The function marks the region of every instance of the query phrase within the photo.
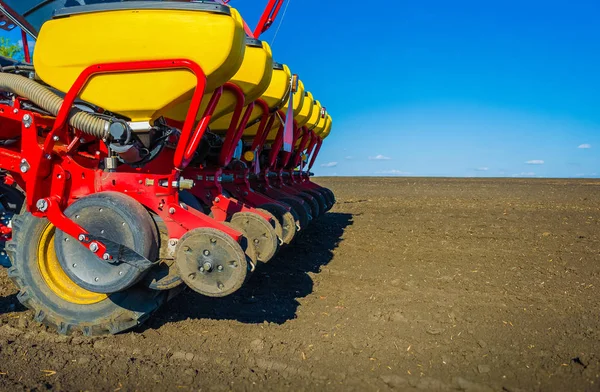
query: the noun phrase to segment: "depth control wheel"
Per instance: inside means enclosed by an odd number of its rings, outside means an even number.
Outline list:
[[[248,266],[245,254],[240,245],[225,233],[215,229],[207,228],[199,228],[187,232],[179,241],[176,251],[176,264],[182,279],[188,286],[198,293],[211,297],[222,297],[232,294],[242,286],[246,278]]]
[[[281,224],[277,218],[270,211],[259,208],[255,209],[263,214],[267,215],[269,218],[269,222],[275,231],[276,234],[278,239],[278,245],[282,245],[284,244],[283,239],[283,228]]]
[[[311,220],[310,209],[305,202],[301,199],[293,196],[282,198],[278,200],[290,206],[295,212],[298,218],[299,231],[305,229],[308,225]]]
[[[260,209],[265,210],[271,213],[277,219],[280,224],[282,228],[282,239],[284,244],[290,244],[292,241],[296,233],[296,220],[291,212],[287,211],[286,208],[278,204],[272,203],[267,203],[259,206]]]
[[[328,204],[325,197],[319,191],[309,189],[307,190],[302,191],[312,196],[317,202],[319,206],[320,216],[324,215],[328,210],[329,208]]]
[[[313,220],[318,218],[319,217],[321,213],[319,204],[315,197],[304,191],[299,193],[296,195],[306,202],[310,209]]]
[[[261,216],[250,212],[238,212],[233,215],[230,221],[231,226],[237,230],[242,232],[248,240],[250,245],[255,247],[258,261],[266,263],[274,256],[278,249],[278,238],[272,224]]]

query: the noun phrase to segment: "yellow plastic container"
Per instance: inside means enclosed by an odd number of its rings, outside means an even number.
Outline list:
[[[300,112],[295,118],[299,127],[304,126],[309,120],[314,109],[314,98],[311,92],[305,92],[305,96],[303,102]]]
[[[244,93],[245,97],[245,103],[249,104],[261,97],[269,87],[273,74],[273,68],[272,53],[270,47],[266,42],[262,42],[254,39],[247,39],[245,55],[242,65],[234,77],[229,81],[240,87]],[[212,131],[219,133],[226,131],[229,127],[232,120],[235,103],[235,98],[230,93],[226,92],[222,96],[210,126]],[[258,118],[262,115],[262,111],[257,108],[252,112],[249,122],[250,123]]]
[[[317,125],[313,130],[316,135],[320,137],[322,133],[326,130],[328,118],[331,118],[326,114],[324,119],[321,114],[320,116],[319,114],[319,121]]]
[[[313,106],[310,117],[304,125],[309,131],[315,128],[321,119],[321,111],[322,107],[319,101],[315,100],[311,93],[309,98],[312,98]],[[302,137],[305,133],[301,133],[301,137],[296,141],[296,147],[299,147],[302,141]],[[309,99],[308,95],[305,99]]]
[[[291,71],[285,64],[274,63],[271,81],[268,88],[260,98],[266,102],[271,112],[275,112],[283,107],[289,98],[290,89]],[[246,128],[243,134],[244,140],[252,140],[258,131],[260,125],[259,121],[255,123],[249,122],[251,125]],[[255,107],[255,112],[259,110],[259,115],[262,115],[261,110]]]
[[[305,92],[303,82],[299,81],[297,90],[293,96],[293,111],[295,120],[300,113],[302,109],[304,101],[305,96]],[[276,137],[281,124],[279,117],[276,117],[274,124],[269,133],[266,140],[269,141],[273,141]],[[281,110],[285,115],[289,107],[289,98]]]
[[[234,76],[242,63],[245,48],[242,18],[235,9],[215,4],[147,1],[143,2],[121,2],[92,6],[68,7],[42,26],[35,48],[34,63],[37,74],[44,82],[64,92],[68,91],[81,72],[90,65],[119,62],[170,59],[186,59],[199,63],[207,77],[207,94]],[[196,86],[196,77],[187,70],[157,71],[106,74],[93,77],[82,92],[81,98],[103,108],[130,118],[134,121],[147,121],[163,115],[170,107],[190,99]]]
[[[305,125],[308,129],[308,130],[312,130],[318,126],[319,122],[323,121],[321,114],[322,108],[321,104],[318,100],[314,100],[314,108],[308,121]]]
[[[331,131],[332,127],[332,119],[330,115],[328,113],[326,119],[325,125],[326,123],[324,130],[320,133],[319,137],[322,139],[324,139],[328,137]]]

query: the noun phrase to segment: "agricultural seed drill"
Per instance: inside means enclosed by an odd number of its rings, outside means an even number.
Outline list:
[[[118,333],[140,324],[185,285],[204,296],[221,297],[237,292],[251,274],[336,202],[332,193],[310,181],[310,170],[324,140],[331,131],[331,117],[286,65],[273,62],[270,46],[257,38],[274,22],[283,0],[270,0],[255,32],[250,31],[237,11],[221,2],[70,0],[1,0],[0,29],[22,29],[25,62],[0,58],[0,157],[2,204],[1,233],[10,262],[9,275],[19,289],[18,299],[34,312],[36,320],[56,328],[62,334],[78,330],[87,335]],[[28,35],[36,40],[34,59],[30,59]]]

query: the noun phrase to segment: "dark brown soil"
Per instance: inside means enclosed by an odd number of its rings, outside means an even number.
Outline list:
[[[465,391],[600,390],[600,180],[396,179],[321,178],[316,181],[333,189],[339,201],[332,211],[277,257],[236,296],[215,301],[187,291],[166,306],[141,329],[117,336],[97,339],[59,336],[30,321],[31,315],[19,305],[5,271],[0,271],[0,390],[258,390],[461,390]]]

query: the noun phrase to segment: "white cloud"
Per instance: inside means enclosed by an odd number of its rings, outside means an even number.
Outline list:
[[[372,157],[370,155],[369,160],[391,160],[391,158],[380,154]]]
[[[375,172],[375,174],[392,175],[409,175],[412,173],[393,169],[394,170],[387,170]]]
[[[330,162],[322,164],[319,166],[327,168],[336,167],[338,164],[338,162]]]
[[[580,149],[588,149],[592,148],[591,144],[582,144],[577,147]]]
[[[531,165],[543,165],[545,163],[544,160],[530,160],[525,162],[525,163]]]
[[[480,167],[474,170],[478,171],[487,171],[490,169],[487,167]]]
[[[346,156],[345,159],[347,160],[351,160],[355,157],[351,156]]]
[[[514,174],[513,177],[530,177],[535,176],[536,173],[532,172],[522,172],[519,174]]]

